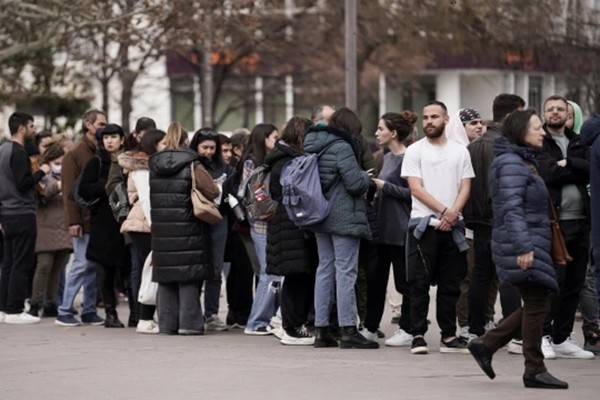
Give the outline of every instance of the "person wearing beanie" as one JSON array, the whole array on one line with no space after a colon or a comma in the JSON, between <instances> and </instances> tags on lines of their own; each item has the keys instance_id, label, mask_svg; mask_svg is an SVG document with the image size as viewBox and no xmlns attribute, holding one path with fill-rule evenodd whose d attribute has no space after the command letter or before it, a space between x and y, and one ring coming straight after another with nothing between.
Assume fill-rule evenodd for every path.
<instances>
[{"instance_id":1,"label":"person wearing beanie","mask_svg":"<svg viewBox=\"0 0 600 400\"><path fill-rule=\"evenodd\" d=\"M91 217L90 238L86 253L86 257L91 261L97 263L102 295L105 306L105 316L104 326L108 328L120 328L124 326L119 319L116 310L117 303L115 293L114 285L116 270L128 264L129 259L123 236L120 233L120 227L112 214L105 188L111 163L117 156L123 144L124 133L121 127L115 124L108 124L103 128L96 130L95 135L98 142L98 148L94 157L88 162L83 171L79 191L80 196L87 201L98 200L90 209Z\"/></svg>"}]
</instances>

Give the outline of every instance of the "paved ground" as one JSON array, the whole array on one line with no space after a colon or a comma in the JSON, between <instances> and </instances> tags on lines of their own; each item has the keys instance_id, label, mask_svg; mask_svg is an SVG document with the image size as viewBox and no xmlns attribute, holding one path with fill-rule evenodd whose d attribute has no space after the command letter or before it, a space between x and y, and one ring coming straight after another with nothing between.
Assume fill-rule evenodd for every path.
<instances>
[{"instance_id":1,"label":"paved ground","mask_svg":"<svg viewBox=\"0 0 600 400\"><path fill-rule=\"evenodd\" d=\"M454 399L543 399L597 399L600 392L600 357L592 361L558 360L546 362L550 371L572 385L568 392L524 389L521 380L523 365L522 357L507 354L503 349L494 357L494 366L498 376L493 382L486 377L469 355L443 355L437 352L439 338L435 321L426 337L430 345L430 354L425 356L411 356L409 349L387 348L368 350L316 349L310 347L285 347L273 337L249 337L238 331L210 333L202 337L147 336L134 333L132 329L107 329L100 327L63 328L55 326L52 320L43 320L42 324L31 326L11 326L0 323L0 400L52 399L246 399ZM394 331L387 313L381 326L388 336ZM576 339L582 341L579 322L576 327ZM127 315L126 305L122 305L119 310L123 318Z\"/></svg>"}]
</instances>

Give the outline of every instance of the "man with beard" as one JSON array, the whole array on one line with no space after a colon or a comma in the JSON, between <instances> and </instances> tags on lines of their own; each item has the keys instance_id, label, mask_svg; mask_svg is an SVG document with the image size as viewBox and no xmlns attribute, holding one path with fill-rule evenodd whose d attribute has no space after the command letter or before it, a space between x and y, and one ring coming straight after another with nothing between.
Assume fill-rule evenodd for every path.
<instances>
[{"instance_id":1,"label":"man with beard","mask_svg":"<svg viewBox=\"0 0 600 400\"><path fill-rule=\"evenodd\" d=\"M559 294L553 300L551 310L545 324L542 348L545 358L568 358L589 359L594 357L593 353L583 350L569 338L573 329L575 313L579 302L580 292L584 285L589 255L590 227L590 200L587 188L590 179L589 166L589 155L587 147L582 144L581 137L565 126L568 118L568 104L565 98L554 95L545 100L543 110L546 135L544 139L542 151L538 157L539 173L545 182L563 234L568 252L573 260L564 267L557 267L556 272L559 285Z\"/></svg>"},{"instance_id":2,"label":"man with beard","mask_svg":"<svg viewBox=\"0 0 600 400\"><path fill-rule=\"evenodd\" d=\"M30 315L23 310L25 299L28 295L29 290L28 286L35 267L35 245L37 233L36 220L36 201L35 186L51 168L47 164L43 164L36 173L32 175L31 162L24 147L26 143L31 142L35 134L35 130L32 115L16 112L9 117L8 123L11 136L11 141L4 143L0 148L0 216L4 237L4 257L0 279L0 322L11 324L30 324L40 322L40 318Z\"/></svg>"},{"instance_id":3,"label":"man with beard","mask_svg":"<svg viewBox=\"0 0 600 400\"><path fill-rule=\"evenodd\" d=\"M465 228L461 212L469 196L471 180L474 176L469 153L465 147L447 139L444 131L449 119L446 106L442 102L434 101L423 107L423 129L426 137L409 146L405 154L401 175L407 179L412 195L412 207L407 240L407 275L410 286L411 314L411 332L413 339L411 350L412 354L427 354L428 350L424 336L427 330L427 315L430 301L429 292L430 286L437 285L436 312L438 324L441 330L440 353L468 353L466 339L456 337L456 303L460 294L460 284L466 274L466 251L468 247L464 234Z\"/></svg>"}]
</instances>

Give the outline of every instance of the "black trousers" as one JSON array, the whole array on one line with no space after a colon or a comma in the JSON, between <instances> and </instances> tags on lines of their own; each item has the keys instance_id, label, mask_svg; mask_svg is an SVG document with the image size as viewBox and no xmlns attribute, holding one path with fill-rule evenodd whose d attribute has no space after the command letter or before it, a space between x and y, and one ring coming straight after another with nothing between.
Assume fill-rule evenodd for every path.
<instances>
[{"instance_id":1,"label":"black trousers","mask_svg":"<svg viewBox=\"0 0 600 400\"><path fill-rule=\"evenodd\" d=\"M376 332L381 322L385 306L385 301L390 269L390 263L393 267L395 288L403 296L399 326L401 328L407 332L410 332L410 304L409 287L406 277L406 254L404 246L400 246L385 244L377 244L378 260L367 274L367 312L364 326L371 332Z\"/></svg>"},{"instance_id":2,"label":"black trousers","mask_svg":"<svg viewBox=\"0 0 600 400\"><path fill-rule=\"evenodd\" d=\"M491 283L496 275L496 269L492 258L491 243L492 227L488 225L477 224L473 226L474 238L474 262L470 286L469 287L468 308L469 332L479 336L485 333L486 315ZM501 306L504 319L506 318L517 310L521 308L521 299L518 289L513 285L507 282L500 282L499 289Z\"/></svg>"},{"instance_id":3,"label":"black trousers","mask_svg":"<svg viewBox=\"0 0 600 400\"><path fill-rule=\"evenodd\" d=\"M247 251L242 241L241 234L237 233L231 233L229 239L231 240L230 265L230 271L226 283L227 300L229 309L227 320L228 325L235 323L242 325L246 325L252 307L253 297L253 287L254 271Z\"/></svg>"},{"instance_id":4,"label":"black trousers","mask_svg":"<svg viewBox=\"0 0 600 400\"><path fill-rule=\"evenodd\" d=\"M534 284L522 284L517 287L523 300L523 307L518 309L509 316L500 322L496 328L489 331L482 337L483 343L493 352L494 352L506 345L510 340L518 336L522 337L523 343L523 355L525 359L525 373L532 374L536 374L546 372L546 368L544 364L544 357L541 349L543 321L547 315L550 308L550 299L547 289L540 285Z\"/></svg>"},{"instance_id":5,"label":"black trousers","mask_svg":"<svg viewBox=\"0 0 600 400\"><path fill-rule=\"evenodd\" d=\"M35 267L35 245L37 233L36 218L35 214L17 215L3 216L2 221L4 256L1 268L0 283L0 310L8 314L18 314L24 311L24 300L28 297Z\"/></svg>"},{"instance_id":6,"label":"black trousers","mask_svg":"<svg viewBox=\"0 0 600 400\"><path fill-rule=\"evenodd\" d=\"M410 290L410 314L411 326L410 333L414 335L424 335L428 327L427 320L430 298L429 294L430 286L437 285L436 308L436 318L441 330L442 338L456 336L456 305L460 292L460 284L466 275L467 266L466 252L460 252L452 237L452 232L444 232L428 227L419 241L414 236L412 230L408 233L408 254L407 258L408 278Z\"/></svg>"},{"instance_id":7,"label":"black trousers","mask_svg":"<svg viewBox=\"0 0 600 400\"><path fill-rule=\"evenodd\" d=\"M132 282L133 289L133 293L138 294L141 284L142 274L142 270L146 259L151 250L151 234L147 233L129 232L131 239L135 245L137 251L138 269L135 281ZM156 308L155 306L138 303L136 297L135 302L138 308L138 316L140 320L151 320L153 319Z\"/></svg>"},{"instance_id":8,"label":"black trousers","mask_svg":"<svg viewBox=\"0 0 600 400\"><path fill-rule=\"evenodd\" d=\"M544 335L552 335L553 342L559 344L565 341L570 335L573 330L575 314L578 306L580 293L584 285L589 257L589 244L590 226L588 220L561 220L560 224L568 251L573 260L564 267L557 267L556 272L559 289L559 294L552 299L552 306L544 325Z\"/></svg>"},{"instance_id":9,"label":"black trousers","mask_svg":"<svg viewBox=\"0 0 600 400\"><path fill-rule=\"evenodd\" d=\"M314 300L314 296L315 278L314 274L296 274L285 276L280 293L280 302L283 328L287 330L307 324Z\"/></svg>"}]
</instances>

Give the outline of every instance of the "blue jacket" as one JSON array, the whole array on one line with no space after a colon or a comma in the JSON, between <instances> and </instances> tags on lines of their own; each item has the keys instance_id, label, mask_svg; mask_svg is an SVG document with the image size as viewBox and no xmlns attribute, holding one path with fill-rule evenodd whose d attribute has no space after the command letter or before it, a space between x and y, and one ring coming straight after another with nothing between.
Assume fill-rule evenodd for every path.
<instances>
[{"instance_id":1,"label":"blue jacket","mask_svg":"<svg viewBox=\"0 0 600 400\"><path fill-rule=\"evenodd\" d=\"M336 190L330 214L323 222L311 226L310 231L334 235L358 237L367 239L371 239L371 233L367 218L367 204L365 196L370 184L370 179L367 173L362 170L357 159L357 153L353 139L349 134L326 126L312 127L305 135L304 142L304 151L310 153L318 153L333 141L339 141L326 150L318 160L321 185L324 192L328 197Z\"/></svg>"},{"instance_id":2,"label":"blue jacket","mask_svg":"<svg viewBox=\"0 0 600 400\"><path fill-rule=\"evenodd\" d=\"M514 145L503 136L496 140L494 149L496 157L491 165L489 173L490 194L494 212L492 238L492 256L500 279L514 284L535 283L543 286L554 292L558 291L554 265L550 254L551 246L551 231L549 213L548 192L542 178L531 170L536 168L535 154L533 149ZM517 264L517 256L534 251L533 265L527 270L522 270Z\"/></svg>"}]
</instances>

